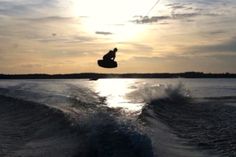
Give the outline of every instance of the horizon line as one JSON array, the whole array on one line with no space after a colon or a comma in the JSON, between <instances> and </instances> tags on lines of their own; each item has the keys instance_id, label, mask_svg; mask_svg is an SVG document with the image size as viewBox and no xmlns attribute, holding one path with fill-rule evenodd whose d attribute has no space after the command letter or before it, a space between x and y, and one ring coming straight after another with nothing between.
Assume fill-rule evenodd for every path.
<instances>
[{"instance_id":1,"label":"horizon line","mask_svg":"<svg viewBox=\"0 0 236 157\"><path fill-rule=\"evenodd\" d=\"M86 72L70 73L52 73L54 74L46 73L0 73L0 75L71 75L88 74L103 74L105 75L110 74L114 75L131 74L141 74L139 75L146 74L184 74L188 73L203 74L231 74L235 75L236 73L226 72L208 72L192 71L186 71L184 72L130 72L124 73L126 72L120 73L108 73L92 72Z\"/></svg>"}]
</instances>

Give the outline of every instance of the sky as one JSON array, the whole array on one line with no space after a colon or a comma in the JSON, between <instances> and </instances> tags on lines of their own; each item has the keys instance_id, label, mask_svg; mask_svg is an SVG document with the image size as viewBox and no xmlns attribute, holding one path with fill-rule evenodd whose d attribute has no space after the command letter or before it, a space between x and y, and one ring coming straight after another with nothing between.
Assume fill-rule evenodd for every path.
<instances>
[{"instance_id":1,"label":"sky","mask_svg":"<svg viewBox=\"0 0 236 157\"><path fill-rule=\"evenodd\" d=\"M37 73L47 73L51 74L60 73L74 73L91 72L114 73L150 73L175 72L196 71L218 73L226 73L224 72L236 73L236 0L160 0L155 7L151 9L157 1L155 0L40 0L0 0L0 73L8 74ZM97 66L97 60L114 47L118 48L116 60L119 68L107 69Z\"/></svg>"}]
</instances>

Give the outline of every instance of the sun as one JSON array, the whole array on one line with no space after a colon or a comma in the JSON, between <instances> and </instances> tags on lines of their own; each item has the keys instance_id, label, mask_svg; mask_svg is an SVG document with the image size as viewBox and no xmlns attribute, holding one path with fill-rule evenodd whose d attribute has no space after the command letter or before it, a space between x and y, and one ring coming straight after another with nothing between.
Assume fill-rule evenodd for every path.
<instances>
[{"instance_id":1,"label":"sun","mask_svg":"<svg viewBox=\"0 0 236 157\"><path fill-rule=\"evenodd\" d=\"M136 0L78 0L76 1L75 2L75 10L76 8L75 14L77 14L77 16L85 16L94 18L97 20L101 20L101 22L110 23L116 23L121 22L128 19L133 16L138 15L145 15L150 8L155 2L155 0L144 0L146 1Z\"/></svg>"},{"instance_id":2,"label":"sun","mask_svg":"<svg viewBox=\"0 0 236 157\"><path fill-rule=\"evenodd\" d=\"M76 0L75 3L74 12L75 16L83 17L81 23L86 31L93 33L99 32L102 33L112 35L113 39L116 40L128 39L134 37L137 33L142 31L143 27L134 24L131 21L134 16L145 15L150 8L155 2L155 0L147 0L143 1L131 0Z\"/></svg>"}]
</instances>

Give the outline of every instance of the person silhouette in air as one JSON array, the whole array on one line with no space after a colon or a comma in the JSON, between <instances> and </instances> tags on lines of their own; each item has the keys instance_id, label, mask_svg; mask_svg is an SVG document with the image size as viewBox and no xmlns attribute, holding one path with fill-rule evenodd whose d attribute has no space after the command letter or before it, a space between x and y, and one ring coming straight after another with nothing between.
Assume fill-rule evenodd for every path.
<instances>
[{"instance_id":1,"label":"person silhouette in air","mask_svg":"<svg viewBox=\"0 0 236 157\"><path fill-rule=\"evenodd\" d=\"M118 65L116 61L115 60L116 56L116 52L119 50L117 48L113 48L115 49L109 51L109 52L104 55L102 61L101 59L97 60L97 64L101 67L106 68L116 68Z\"/></svg>"},{"instance_id":2,"label":"person silhouette in air","mask_svg":"<svg viewBox=\"0 0 236 157\"><path fill-rule=\"evenodd\" d=\"M114 49L109 51L108 53L103 56L103 60L106 61L111 62L109 61L114 61L116 57L116 53L118 50L119 49L115 48Z\"/></svg>"}]
</instances>

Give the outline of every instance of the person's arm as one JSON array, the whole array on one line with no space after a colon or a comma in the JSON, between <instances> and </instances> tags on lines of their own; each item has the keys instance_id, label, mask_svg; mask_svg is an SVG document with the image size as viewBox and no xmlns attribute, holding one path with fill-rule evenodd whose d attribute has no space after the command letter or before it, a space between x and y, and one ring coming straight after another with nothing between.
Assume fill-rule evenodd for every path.
<instances>
[{"instance_id":1,"label":"person's arm","mask_svg":"<svg viewBox=\"0 0 236 157\"><path fill-rule=\"evenodd\" d=\"M103 60L107 60L111 50L110 51L106 53L103 57Z\"/></svg>"},{"instance_id":2,"label":"person's arm","mask_svg":"<svg viewBox=\"0 0 236 157\"><path fill-rule=\"evenodd\" d=\"M112 60L115 60L116 56L116 53L113 53Z\"/></svg>"}]
</instances>

